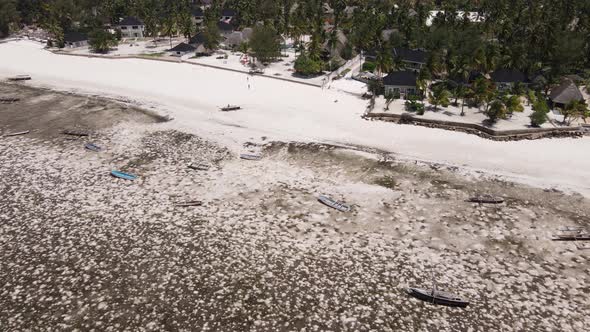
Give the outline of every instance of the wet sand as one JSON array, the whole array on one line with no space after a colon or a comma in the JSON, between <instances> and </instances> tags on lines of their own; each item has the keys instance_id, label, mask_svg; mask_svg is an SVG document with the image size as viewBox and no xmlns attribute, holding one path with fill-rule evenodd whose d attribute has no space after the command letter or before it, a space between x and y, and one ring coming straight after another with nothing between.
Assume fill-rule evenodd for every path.
<instances>
[{"instance_id":1,"label":"wet sand","mask_svg":"<svg viewBox=\"0 0 590 332\"><path fill-rule=\"evenodd\" d=\"M549 240L558 227L569 225L589 226L590 202L580 195L523 186L482 174L477 177L463 175L454 168L417 163L319 144L275 143L246 145L243 152L262 153L261 162L242 161L227 149L193 135L178 132L154 114L113 101L0 84L0 94L22 98L18 103L0 106L0 134L31 129L30 135L0 139L0 326L7 330L165 330L268 331L317 330L346 331L546 331L584 331L590 323L588 250L578 250L575 244ZM466 310L436 306L406 296L406 286L431 287L431 271L436 271L438 288L454 292L472 302ZM352 213L342 214L317 203L317 195L326 193L353 206ZM504 197L507 203L490 206L465 202L472 195L484 192ZM114 168L139 176L135 182L114 179L108 174ZM74 128L90 132L90 137L75 139L62 135L61 130ZM177 208L173 202L197 199L205 202L202 207ZM210 164L209 171L192 171L185 166L192 161ZM84 149L85 142L93 142L105 149L98 154Z\"/></svg>"}]
</instances>

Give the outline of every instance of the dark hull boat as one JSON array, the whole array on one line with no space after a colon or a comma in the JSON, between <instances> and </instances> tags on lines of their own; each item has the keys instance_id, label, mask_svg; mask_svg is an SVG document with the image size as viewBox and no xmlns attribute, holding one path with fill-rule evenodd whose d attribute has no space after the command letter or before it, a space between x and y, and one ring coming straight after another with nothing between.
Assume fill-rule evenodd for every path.
<instances>
[{"instance_id":1,"label":"dark hull boat","mask_svg":"<svg viewBox=\"0 0 590 332\"><path fill-rule=\"evenodd\" d=\"M63 133L61 134L72 136L81 137L85 137L89 136L89 134L85 132L78 131L72 130L65 130L61 132Z\"/></svg>"},{"instance_id":2,"label":"dark hull boat","mask_svg":"<svg viewBox=\"0 0 590 332\"><path fill-rule=\"evenodd\" d=\"M241 154L240 157L241 159L253 161L257 161L261 159L261 156L259 155L245 154Z\"/></svg>"},{"instance_id":3,"label":"dark hull boat","mask_svg":"<svg viewBox=\"0 0 590 332\"><path fill-rule=\"evenodd\" d=\"M85 148L88 150L96 152L100 152L102 149L102 148L92 143L89 143L85 145Z\"/></svg>"},{"instance_id":4,"label":"dark hull boat","mask_svg":"<svg viewBox=\"0 0 590 332\"><path fill-rule=\"evenodd\" d=\"M29 75L18 75L8 78L9 81L22 81L31 80L31 76Z\"/></svg>"},{"instance_id":5,"label":"dark hull boat","mask_svg":"<svg viewBox=\"0 0 590 332\"><path fill-rule=\"evenodd\" d=\"M590 241L590 233L585 233L587 234L564 235L557 235L552 238L553 241Z\"/></svg>"},{"instance_id":6,"label":"dark hull boat","mask_svg":"<svg viewBox=\"0 0 590 332\"><path fill-rule=\"evenodd\" d=\"M569 226L558 229L558 234L553 236L552 241L586 241L590 240L590 232L586 231L584 228L575 226Z\"/></svg>"},{"instance_id":7,"label":"dark hull boat","mask_svg":"<svg viewBox=\"0 0 590 332\"><path fill-rule=\"evenodd\" d=\"M485 204L500 204L504 202L504 200L502 197L498 197L489 195L477 195L479 196L469 197L468 202L478 203Z\"/></svg>"},{"instance_id":8,"label":"dark hull boat","mask_svg":"<svg viewBox=\"0 0 590 332\"><path fill-rule=\"evenodd\" d=\"M21 99L17 98L5 97L0 97L0 103L7 104L9 104L17 102Z\"/></svg>"},{"instance_id":9,"label":"dark hull boat","mask_svg":"<svg viewBox=\"0 0 590 332\"><path fill-rule=\"evenodd\" d=\"M202 171L206 171L210 169L210 166L205 164L199 163L197 164L190 164L189 163L188 168L195 170Z\"/></svg>"},{"instance_id":10,"label":"dark hull boat","mask_svg":"<svg viewBox=\"0 0 590 332\"><path fill-rule=\"evenodd\" d=\"M177 202L173 204L177 207L186 207L199 206L203 205L203 202L199 201L188 201L184 202Z\"/></svg>"},{"instance_id":11,"label":"dark hull boat","mask_svg":"<svg viewBox=\"0 0 590 332\"><path fill-rule=\"evenodd\" d=\"M229 105L225 107L223 107L222 106L221 111L226 111L224 112L231 111L236 111L242 109L240 108L242 107L233 105Z\"/></svg>"},{"instance_id":12,"label":"dark hull boat","mask_svg":"<svg viewBox=\"0 0 590 332\"><path fill-rule=\"evenodd\" d=\"M468 306L469 302L462 299L455 295L448 293L440 291L434 290L426 290L418 288L413 288L411 287L407 289L407 293L412 296L421 300L435 304L453 307L459 307L463 308Z\"/></svg>"},{"instance_id":13,"label":"dark hull boat","mask_svg":"<svg viewBox=\"0 0 590 332\"><path fill-rule=\"evenodd\" d=\"M318 199L318 201L319 201L325 205L342 212L350 212L351 208L347 205L343 203L339 202L336 201L329 197L324 195L320 195Z\"/></svg>"}]
</instances>

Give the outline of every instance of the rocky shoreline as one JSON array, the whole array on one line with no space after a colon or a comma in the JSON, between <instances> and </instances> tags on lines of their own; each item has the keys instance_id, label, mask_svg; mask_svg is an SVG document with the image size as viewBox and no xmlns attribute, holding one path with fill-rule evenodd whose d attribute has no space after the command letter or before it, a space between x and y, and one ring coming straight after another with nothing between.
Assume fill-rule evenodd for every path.
<instances>
[{"instance_id":1,"label":"rocky shoreline","mask_svg":"<svg viewBox=\"0 0 590 332\"><path fill-rule=\"evenodd\" d=\"M562 225L590 225L590 203L584 197L523 186L493 178L468 178L447 167L422 166L385 158L372 158L364 152L317 144L279 143L245 146L243 150L262 154L262 161L246 162L226 149L199 137L174 130L142 111L105 100L31 89L14 92L22 101L1 107L2 131L46 127L24 136L0 139L0 284L0 326L8 330L142 330L289 331L300 330L365 331L471 331L538 330L581 331L590 321L588 254L569 243L550 242L551 233ZM432 270L437 271L438 286L469 299L473 303L465 310L434 306L408 297L403 290L410 285L428 288ZM59 130L73 126L92 130L91 140L105 149L97 154L84 149L85 139L66 140ZM326 193L353 206L351 214L340 213L317 203L317 195ZM484 192L505 197L505 204L490 206L465 202L471 195ZM131 183L108 176L112 168L134 173L139 179ZM197 208L177 208L173 201L197 198L205 203ZM194 161L212 165L208 171L195 171L185 166Z\"/></svg>"}]
</instances>

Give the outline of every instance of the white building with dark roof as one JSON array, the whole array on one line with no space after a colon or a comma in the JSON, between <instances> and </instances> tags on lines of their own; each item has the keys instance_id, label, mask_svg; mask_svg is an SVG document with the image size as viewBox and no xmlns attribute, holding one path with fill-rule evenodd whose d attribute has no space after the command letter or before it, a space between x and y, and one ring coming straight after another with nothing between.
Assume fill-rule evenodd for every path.
<instances>
[{"instance_id":1,"label":"white building with dark roof","mask_svg":"<svg viewBox=\"0 0 590 332\"><path fill-rule=\"evenodd\" d=\"M187 55L194 55L196 51L196 47L192 45L182 42L173 48L169 50L168 51L171 56L175 56L180 57Z\"/></svg>"},{"instance_id":2,"label":"white building with dark roof","mask_svg":"<svg viewBox=\"0 0 590 332\"><path fill-rule=\"evenodd\" d=\"M395 71L390 73L385 77L383 78L383 82L386 94L391 93L395 94L398 93L402 96L415 95L418 93L417 84L417 73L411 70L407 70L405 71Z\"/></svg>"},{"instance_id":3,"label":"white building with dark roof","mask_svg":"<svg viewBox=\"0 0 590 332\"><path fill-rule=\"evenodd\" d=\"M135 17L125 17L117 26L121 32L122 38L144 38L145 34L145 26L143 22Z\"/></svg>"},{"instance_id":4,"label":"white building with dark roof","mask_svg":"<svg viewBox=\"0 0 590 332\"><path fill-rule=\"evenodd\" d=\"M516 84L520 83L525 85L529 83L527 76L522 72L518 70L514 69L498 69L490 74L491 80L495 83L496 87L499 91L508 91L512 89Z\"/></svg>"},{"instance_id":5,"label":"white building with dark roof","mask_svg":"<svg viewBox=\"0 0 590 332\"><path fill-rule=\"evenodd\" d=\"M64 33L64 47L68 48L72 48L83 47L88 45L88 38L86 34L80 32L70 31Z\"/></svg>"},{"instance_id":6,"label":"white building with dark roof","mask_svg":"<svg viewBox=\"0 0 590 332\"><path fill-rule=\"evenodd\" d=\"M411 49L399 47L393 49L393 57L402 61L407 69L414 71L420 71L422 67L426 65L428 58L428 52L418 49Z\"/></svg>"}]
</instances>

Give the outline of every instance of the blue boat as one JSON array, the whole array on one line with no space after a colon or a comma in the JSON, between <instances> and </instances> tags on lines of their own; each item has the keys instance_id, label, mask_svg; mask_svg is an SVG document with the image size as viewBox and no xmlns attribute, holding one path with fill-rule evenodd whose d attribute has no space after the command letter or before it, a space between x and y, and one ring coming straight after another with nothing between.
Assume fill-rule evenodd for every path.
<instances>
[{"instance_id":1,"label":"blue boat","mask_svg":"<svg viewBox=\"0 0 590 332\"><path fill-rule=\"evenodd\" d=\"M100 152L102 149L102 148L92 143L87 143L85 146L86 149L96 152Z\"/></svg>"},{"instance_id":2,"label":"blue boat","mask_svg":"<svg viewBox=\"0 0 590 332\"><path fill-rule=\"evenodd\" d=\"M137 177L133 175L125 173L118 171L111 171L111 173L110 174L115 177L123 179L132 181L136 179L137 179Z\"/></svg>"}]
</instances>

